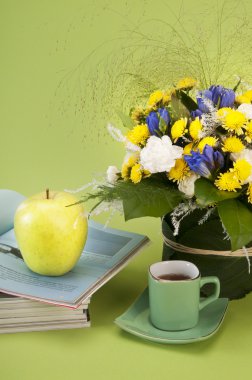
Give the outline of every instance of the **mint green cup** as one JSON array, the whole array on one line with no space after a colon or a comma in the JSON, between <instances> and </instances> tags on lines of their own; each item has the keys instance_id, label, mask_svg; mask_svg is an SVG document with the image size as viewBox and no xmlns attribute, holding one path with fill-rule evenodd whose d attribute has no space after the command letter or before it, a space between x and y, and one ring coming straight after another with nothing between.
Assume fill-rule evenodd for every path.
<instances>
[{"instance_id":1,"label":"mint green cup","mask_svg":"<svg viewBox=\"0 0 252 380\"><path fill-rule=\"evenodd\" d=\"M148 275L149 289L150 320L153 325L159 329L163 330L174 331L190 329L197 325L199 317L199 311L219 297L220 289L220 283L218 278L213 276L201 278L198 268L192 263L185 261L174 260L170 261L164 261L155 263L150 266ZM203 300L200 299L200 290L202 286L211 283L215 285L214 293ZM163 276L171 278L187 278L185 279L162 279Z\"/></svg>"}]
</instances>

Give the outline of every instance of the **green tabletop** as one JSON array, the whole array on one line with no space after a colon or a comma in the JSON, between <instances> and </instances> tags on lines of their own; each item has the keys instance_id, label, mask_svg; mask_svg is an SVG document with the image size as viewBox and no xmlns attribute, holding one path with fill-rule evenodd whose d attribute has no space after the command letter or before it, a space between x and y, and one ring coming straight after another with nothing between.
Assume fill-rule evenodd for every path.
<instances>
[{"instance_id":1,"label":"green tabletop","mask_svg":"<svg viewBox=\"0 0 252 380\"><path fill-rule=\"evenodd\" d=\"M108 165L120 165L123 158L123 147L106 135L105 127L110 118L109 109L123 107L123 97L134 98L124 75L126 71L140 73L151 81L151 74L160 87L165 78L158 79L156 55L142 58L145 50L156 44L164 47L164 57L174 54L174 50L165 50L165 29L170 23L180 30L191 30L195 20L209 26L221 13L222 1L203 3L199 0L180 2L165 1L73 0L22 0L2 1L0 3L0 28L1 50L0 68L1 140L0 159L1 165L0 188L9 188L29 196L48 187L52 189L76 189L91 181L94 176L105 171ZM148 235L152 241L151 245L143 251L121 272L94 295L90 305L92 327L88 329L67 330L0 335L0 378L5 380L98 379L206 379L250 379L250 369L252 330L250 325L252 312L252 293L243 299L231 302L220 330L210 340L186 345L163 345L142 340L121 330L112 322L127 309L147 285L147 269L150 264L161 259L162 249L160 220L148 218L124 222L123 217L116 216L110 221L111 226ZM225 1L224 13L230 18L224 20L223 28L235 30L246 13L251 20L252 6L249 2ZM251 50L244 38L243 44L230 50L230 56L236 54L238 69L234 72L234 67L229 66L230 74L244 75L247 69L249 82L251 75L246 59ZM215 41L210 38L213 49L223 49ZM115 123L120 121L111 110L111 121ZM106 223L109 214L95 218ZM132 45L137 53L132 64ZM242 34L249 27L245 25L239 29ZM185 53L180 56L180 64L186 57ZM167 67L160 57L160 66ZM210 36L215 32L207 27ZM241 42L238 32L235 37ZM195 47L197 40L191 40ZM153 60L153 74L150 69Z\"/></svg>"}]
</instances>

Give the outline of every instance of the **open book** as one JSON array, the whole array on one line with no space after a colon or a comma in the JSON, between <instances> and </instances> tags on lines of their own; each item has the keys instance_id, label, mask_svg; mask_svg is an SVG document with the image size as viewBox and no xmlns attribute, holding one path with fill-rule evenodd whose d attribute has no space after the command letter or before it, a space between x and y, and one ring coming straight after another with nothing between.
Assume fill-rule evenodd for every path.
<instances>
[{"instance_id":1,"label":"open book","mask_svg":"<svg viewBox=\"0 0 252 380\"><path fill-rule=\"evenodd\" d=\"M89 229L87 241L82 254L76 266L68 273L60 277L41 276L28 269L23 260L16 255L15 248L18 248L13 228L13 220L16 209L24 197L17 193L9 190L0 190L0 292L31 299L69 307L76 308L86 300L98 289L124 267L132 257L138 253L149 241L148 237L138 234L110 228L104 228L104 226L90 220L88 224Z\"/></svg>"}]
</instances>

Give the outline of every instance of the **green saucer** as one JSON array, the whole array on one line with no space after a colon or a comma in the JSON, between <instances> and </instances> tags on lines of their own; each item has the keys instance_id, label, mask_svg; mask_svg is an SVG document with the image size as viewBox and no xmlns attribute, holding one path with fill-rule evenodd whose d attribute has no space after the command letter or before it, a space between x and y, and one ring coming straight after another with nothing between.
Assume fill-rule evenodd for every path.
<instances>
[{"instance_id":1,"label":"green saucer","mask_svg":"<svg viewBox=\"0 0 252 380\"><path fill-rule=\"evenodd\" d=\"M151 323L149 317L149 306L148 289L147 287L140 296L130 307L127 311L116 319L115 322L119 327L128 332L141 338L155 342L167 344L184 344L196 342L208 339L217 332L224 318L228 303L228 298L220 298L210 304L200 311L198 324L194 328L182 331L165 331L155 328Z\"/></svg>"}]
</instances>

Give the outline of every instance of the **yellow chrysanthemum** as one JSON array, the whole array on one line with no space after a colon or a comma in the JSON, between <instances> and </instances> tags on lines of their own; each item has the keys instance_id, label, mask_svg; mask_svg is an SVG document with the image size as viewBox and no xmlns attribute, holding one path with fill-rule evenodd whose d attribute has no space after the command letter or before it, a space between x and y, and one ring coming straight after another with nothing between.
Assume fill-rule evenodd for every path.
<instances>
[{"instance_id":1,"label":"yellow chrysanthemum","mask_svg":"<svg viewBox=\"0 0 252 380\"><path fill-rule=\"evenodd\" d=\"M243 95L244 96L250 100L251 103L252 101L252 90L250 90L246 91Z\"/></svg>"},{"instance_id":2,"label":"yellow chrysanthemum","mask_svg":"<svg viewBox=\"0 0 252 380\"><path fill-rule=\"evenodd\" d=\"M183 78L178 81L176 88L179 90L186 89L190 89L196 86L197 82L194 78L188 77L184 78Z\"/></svg>"},{"instance_id":3,"label":"yellow chrysanthemum","mask_svg":"<svg viewBox=\"0 0 252 380\"><path fill-rule=\"evenodd\" d=\"M248 202L251 203L252 203L252 183L250 183L248 187L246 195L247 193L248 196Z\"/></svg>"},{"instance_id":4,"label":"yellow chrysanthemum","mask_svg":"<svg viewBox=\"0 0 252 380\"><path fill-rule=\"evenodd\" d=\"M131 170L130 177L131 181L135 184L139 183L141 181L142 177L142 173L141 166L140 164L137 164L133 166Z\"/></svg>"},{"instance_id":5,"label":"yellow chrysanthemum","mask_svg":"<svg viewBox=\"0 0 252 380\"><path fill-rule=\"evenodd\" d=\"M152 93L149 98L148 103L149 109L155 108L156 105L162 102L163 105L167 105L171 100L172 93L174 92L174 89L164 91L158 90Z\"/></svg>"},{"instance_id":6,"label":"yellow chrysanthemum","mask_svg":"<svg viewBox=\"0 0 252 380\"><path fill-rule=\"evenodd\" d=\"M239 159L234 163L233 168L234 169L230 169L230 172L233 172L238 179L238 180L242 182L246 180L251 174L251 170L252 168L251 164L244 159Z\"/></svg>"},{"instance_id":7,"label":"yellow chrysanthemum","mask_svg":"<svg viewBox=\"0 0 252 380\"><path fill-rule=\"evenodd\" d=\"M237 95L235 99L235 102L239 104L248 103L250 103L250 100L247 96L243 95Z\"/></svg>"},{"instance_id":8,"label":"yellow chrysanthemum","mask_svg":"<svg viewBox=\"0 0 252 380\"><path fill-rule=\"evenodd\" d=\"M181 158L176 160L175 165L170 171L168 174L168 178L173 181L176 182L176 181L178 182L182 180L188 175L189 175L190 169L184 159Z\"/></svg>"},{"instance_id":9,"label":"yellow chrysanthemum","mask_svg":"<svg viewBox=\"0 0 252 380\"><path fill-rule=\"evenodd\" d=\"M158 90L154 92L150 95L148 102L148 105L151 106L155 105L160 102L163 98L163 92L160 90Z\"/></svg>"},{"instance_id":10,"label":"yellow chrysanthemum","mask_svg":"<svg viewBox=\"0 0 252 380\"><path fill-rule=\"evenodd\" d=\"M238 137L232 136L227 138L226 138L223 143L222 150L225 152L238 153L240 152L245 148L242 142Z\"/></svg>"},{"instance_id":11,"label":"yellow chrysanthemum","mask_svg":"<svg viewBox=\"0 0 252 380\"><path fill-rule=\"evenodd\" d=\"M138 160L138 156L134 155L130 156L132 157L129 157L128 161L126 162L122 165L121 174L122 178L125 180L129 179L130 175L131 168L136 164Z\"/></svg>"},{"instance_id":12,"label":"yellow chrysanthemum","mask_svg":"<svg viewBox=\"0 0 252 380\"><path fill-rule=\"evenodd\" d=\"M245 136L245 140L249 143L251 143L252 141L252 121L250 121L246 126Z\"/></svg>"},{"instance_id":13,"label":"yellow chrysanthemum","mask_svg":"<svg viewBox=\"0 0 252 380\"><path fill-rule=\"evenodd\" d=\"M139 106L140 107L137 107L132 111L131 116L132 120L138 123L142 121L142 119L143 121L146 115L146 111L143 107Z\"/></svg>"},{"instance_id":14,"label":"yellow chrysanthemum","mask_svg":"<svg viewBox=\"0 0 252 380\"><path fill-rule=\"evenodd\" d=\"M241 129L245 127L247 121L244 115L244 114L237 110L230 110L223 119L223 127L228 130L231 131L235 132L238 136L239 135L243 134L243 129Z\"/></svg>"},{"instance_id":15,"label":"yellow chrysanthemum","mask_svg":"<svg viewBox=\"0 0 252 380\"><path fill-rule=\"evenodd\" d=\"M194 144L192 143L190 143L186 145L183 149L184 156L185 155L191 155L191 150L195 150L193 148Z\"/></svg>"},{"instance_id":16,"label":"yellow chrysanthemum","mask_svg":"<svg viewBox=\"0 0 252 380\"><path fill-rule=\"evenodd\" d=\"M204 138L203 138L199 143L197 147L199 149L200 153L202 153L204 149L205 146L208 145L212 147L214 147L216 145L217 141L218 141L216 137L209 136Z\"/></svg>"},{"instance_id":17,"label":"yellow chrysanthemum","mask_svg":"<svg viewBox=\"0 0 252 380\"><path fill-rule=\"evenodd\" d=\"M163 93L163 97L162 99L163 105L167 105L171 100L171 97L174 91L174 89L172 89L170 90L164 91Z\"/></svg>"},{"instance_id":18,"label":"yellow chrysanthemum","mask_svg":"<svg viewBox=\"0 0 252 380\"><path fill-rule=\"evenodd\" d=\"M216 115L218 119L223 119L231 110L232 112L232 108L228 107L223 107L216 111Z\"/></svg>"},{"instance_id":19,"label":"yellow chrysanthemum","mask_svg":"<svg viewBox=\"0 0 252 380\"><path fill-rule=\"evenodd\" d=\"M133 129L128 132L126 136L129 141L136 145L145 145L146 141L150 136L149 130L147 125L145 124L142 124L135 126Z\"/></svg>"},{"instance_id":20,"label":"yellow chrysanthemum","mask_svg":"<svg viewBox=\"0 0 252 380\"><path fill-rule=\"evenodd\" d=\"M178 138L182 137L187 131L186 127L187 123L187 118L182 118L178 120L173 124L173 125L171 129L171 133L172 139L176 142Z\"/></svg>"},{"instance_id":21,"label":"yellow chrysanthemum","mask_svg":"<svg viewBox=\"0 0 252 380\"><path fill-rule=\"evenodd\" d=\"M202 125L198 117L196 119L192 121L189 127L189 131L190 135L193 139L198 139L200 137L200 133L202 129Z\"/></svg>"},{"instance_id":22,"label":"yellow chrysanthemum","mask_svg":"<svg viewBox=\"0 0 252 380\"><path fill-rule=\"evenodd\" d=\"M232 172L228 172L220 174L218 178L214 183L219 190L234 191L235 193L236 189L242 188L241 187L241 185L238 179L234 173Z\"/></svg>"}]
</instances>

